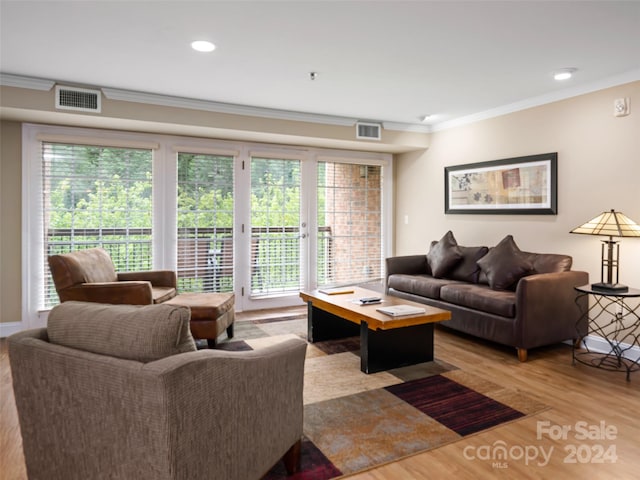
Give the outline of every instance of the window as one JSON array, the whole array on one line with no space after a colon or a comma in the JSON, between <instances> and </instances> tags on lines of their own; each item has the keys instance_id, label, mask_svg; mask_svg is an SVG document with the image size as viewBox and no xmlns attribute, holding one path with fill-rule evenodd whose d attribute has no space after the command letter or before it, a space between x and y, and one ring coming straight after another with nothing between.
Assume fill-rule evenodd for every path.
<instances>
[{"instance_id":1,"label":"window","mask_svg":"<svg viewBox=\"0 0 640 480\"><path fill-rule=\"evenodd\" d=\"M227 292L233 290L233 264L234 178L234 157L203 154L178 153L177 246L177 271L179 291L198 291Z\"/></svg>"},{"instance_id":2,"label":"window","mask_svg":"<svg viewBox=\"0 0 640 480\"><path fill-rule=\"evenodd\" d=\"M367 281L381 278L382 259L390 254L391 222L382 221L391 208L390 195L383 195L392 187L390 155L191 138L165 135L24 124L23 129L23 293L23 316L29 327L41 327L51 307L58 302L46 259L50 255L99 246L109 251L118 272L168 268L177 272L179 292L235 292L237 311L299 304L298 289Z\"/></svg>"},{"instance_id":3,"label":"window","mask_svg":"<svg viewBox=\"0 0 640 480\"><path fill-rule=\"evenodd\" d=\"M321 286L360 283L382 278L382 167L378 165L371 165L328 162L318 162L317 213L318 232L317 251L317 284Z\"/></svg>"},{"instance_id":4,"label":"window","mask_svg":"<svg viewBox=\"0 0 640 480\"><path fill-rule=\"evenodd\" d=\"M118 271L150 270L152 262L152 150L132 149L42 142L42 229L44 234L43 267L46 277L40 308L49 308L59 301L49 272L47 256L92 247L103 247L109 252Z\"/></svg>"}]
</instances>

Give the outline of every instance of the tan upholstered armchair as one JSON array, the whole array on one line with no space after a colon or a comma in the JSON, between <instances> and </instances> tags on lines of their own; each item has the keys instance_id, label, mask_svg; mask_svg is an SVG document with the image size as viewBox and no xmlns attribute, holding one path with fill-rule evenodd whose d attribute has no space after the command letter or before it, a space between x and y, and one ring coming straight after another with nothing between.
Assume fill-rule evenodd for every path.
<instances>
[{"instance_id":1,"label":"tan upholstered armchair","mask_svg":"<svg viewBox=\"0 0 640 480\"><path fill-rule=\"evenodd\" d=\"M122 304L143 305L167 301L176 295L176 275L174 271L165 270L136 272L116 273L114 264L108 252L101 248L92 248L64 254L50 256L48 260L55 287L61 302L72 300L116 304Z\"/></svg>"},{"instance_id":2,"label":"tan upholstered armchair","mask_svg":"<svg viewBox=\"0 0 640 480\"><path fill-rule=\"evenodd\" d=\"M252 351L196 350L189 328L189 310L184 307L165 305L132 306L76 302L66 302L53 308L49 315L47 328L20 332L8 338L8 350L27 473L30 480L119 479L152 480L258 480L283 458L291 473L298 467L303 421L303 382L306 342L298 338L288 338L279 343Z\"/></svg>"}]
</instances>

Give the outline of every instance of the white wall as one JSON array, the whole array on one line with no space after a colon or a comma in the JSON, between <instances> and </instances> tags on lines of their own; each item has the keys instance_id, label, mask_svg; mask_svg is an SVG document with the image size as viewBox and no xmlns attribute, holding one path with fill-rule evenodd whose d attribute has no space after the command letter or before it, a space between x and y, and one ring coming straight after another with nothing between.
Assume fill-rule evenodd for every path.
<instances>
[{"instance_id":1,"label":"white wall","mask_svg":"<svg viewBox=\"0 0 640 480\"><path fill-rule=\"evenodd\" d=\"M495 245L507 234L512 234L522 250L536 252L572 254L575 269L589 271L591 282L600 278L600 241L603 237L569 234L570 230L606 210L617 209L640 224L640 81L628 84L456 128L433 133L428 151L400 154L396 163L396 226L395 249L397 255L426 253L431 240L437 240L448 230L452 230L461 245ZM474 215L444 214L444 167L549 152L558 152L558 215ZM621 259L620 282L640 289L640 238L622 239L620 254ZM631 115L624 117L613 117L614 98L630 97Z\"/></svg>"}]
</instances>

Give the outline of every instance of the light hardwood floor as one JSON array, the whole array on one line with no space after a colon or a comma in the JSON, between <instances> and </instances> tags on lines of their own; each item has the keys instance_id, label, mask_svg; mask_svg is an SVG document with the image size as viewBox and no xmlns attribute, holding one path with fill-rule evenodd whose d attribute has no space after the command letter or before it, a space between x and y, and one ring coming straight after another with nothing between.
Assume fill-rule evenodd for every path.
<instances>
[{"instance_id":1,"label":"light hardwood floor","mask_svg":"<svg viewBox=\"0 0 640 480\"><path fill-rule=\"evenodd\" d=\"M514 479L638 479L640 466L640 372L631 375L631 382L626 382L624 374L604 371L581 365L572 366L570 346L560 345L531 351L527 363L519 363L514 349L503 347L449 331L443 328L436 328L435 351L437 357L466 371L481 376L507 388L520 390L550 407L541 413L461 440L454 443L352 476L351 480L493 479L497 478ZM0 479L13 480L26 479L20 436L12 390L5 340L0 340ZM497 450L497 446L506 448L506 459L485 459Z\"/></svg>"}]
</instances>

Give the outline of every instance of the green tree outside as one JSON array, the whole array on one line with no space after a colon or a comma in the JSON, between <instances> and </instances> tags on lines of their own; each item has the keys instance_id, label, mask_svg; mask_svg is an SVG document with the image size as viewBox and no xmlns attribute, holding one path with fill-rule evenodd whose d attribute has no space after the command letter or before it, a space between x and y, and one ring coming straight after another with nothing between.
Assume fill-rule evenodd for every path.
<instances>
[{"instance_id":1,"label":"green tree outside","mask_svg":"<svg viewBox=\"0 0 640 480\"><path fill-rule=\"evenodd\" d=\"M153 219L152 156L150 151L50 144L49 185L45 206L48 211L48 230L71 231L71 237L49 236L50 254L91 246L103 246L111 253L118 270L150 269ZM287 289L298 288L300 269L299 242L300 208L300 162L256 158L252 162L251 216L254 244L259 245L252 255L252 285L259 289L274 285ZM179 238L192 235L195 240L209 242L208 249L218 251L221 242L232 241L234 220L233 157L179 153L177 201ZM183 278L181 287L190 290L203 290L203 279ZM318 222L323 226L325 197L324 188L318 187ZM326 164L318 164L318 177L324 179ZM231 264L230 275L222 288L233 289ZM103 236L97 233L100 229L123 233ZM127 262L128 257L138 259L143 264L133 265ZM195 229L202 229L208 233L197 234ZM221 234L211 233L211 229L220 229ZM137 233L124 233L132 229ZM320 269L321 276L327 273Z\"/></svg>"}]
</instances>

